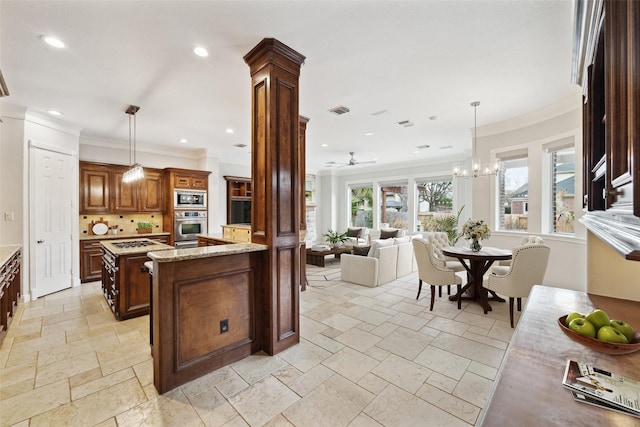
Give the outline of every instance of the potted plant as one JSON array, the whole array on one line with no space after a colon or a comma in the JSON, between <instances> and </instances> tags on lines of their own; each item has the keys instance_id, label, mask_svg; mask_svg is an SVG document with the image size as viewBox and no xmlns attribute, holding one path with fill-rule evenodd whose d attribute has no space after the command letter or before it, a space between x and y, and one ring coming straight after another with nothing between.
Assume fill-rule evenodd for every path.
<instances>
[{"instance_id":1,"label":"potted plant","mask_svg":"<svg viewBox=\"0 0 640 427\"><path fill-rule=\"evenodd\" d=\"M330 243L332 247L336 247L340 246L340 244L348 240L347 234L346 232L342 233L329 229L327 233L323 234L324 239L325 238L328 243Z\"/></svg>"},{"instance_id":2,"label":"potted plant","mask_svg":"<svg viewBox=\"0 0 640 427\"><path fill-rule=\"evenodd\" d=\"M142 234L151 233L152 231L152 224L149 222L143 221L141 221L137 223L137 230L138 234Z\"/></svg>"},{"instance_id":3,"label":"potted plant","mask_svg":"<svg viewBox=\"0 0 640 427\"><path fill-rule=\"evenodd\" d=\"M450 246L455 246L458 240L462 237L462 233L458 232L459 219L463 210L465 206L463 205L459 210L456 215L449 215L439 218L435 220L439 230L447 233L448 238Z\"/></svg>"}]
</instances>

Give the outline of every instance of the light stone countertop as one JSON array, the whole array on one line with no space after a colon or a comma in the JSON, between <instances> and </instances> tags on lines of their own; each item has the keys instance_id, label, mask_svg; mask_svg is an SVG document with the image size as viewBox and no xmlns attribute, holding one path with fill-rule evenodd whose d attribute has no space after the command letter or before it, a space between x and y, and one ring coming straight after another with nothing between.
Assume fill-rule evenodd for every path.
<instances>
[{"instance_id":1,"label":"light stone countertop","mask_svg":"<svg viewBox=\"0 0 640 427\"><path fill-rule=\"evenodd\" d=\"M129 239L124 239L100 241L103 247L117 256L126 255L146 253L152 251L159 251L174 250L174 247L172 246L157 242L153 240L145 238L127 238ZM147 246L139 247L118 248L114 243L136 241L140 240L153 243L153 244Z\"/></svg>"},{"instance_id":2,"label":"light stone countertop","mask_svg":"<svg viewBox=\"0 0 640 427\"><path fill-rule=\"evenodd\" d=\"M143 239L149 236L168 236L171 234L168 232L157 232L159 233L131 234L127 234L121 233L113 235L114 234L94 235L82 235L79 239L80 241L87 240L105 240L128 239Z\"/></svg>"},{"instance_id":3,"label":"light stone countertop","mask_svg":"<svg viewBox=\"0 0 640 427\"><path fill-rule=\"evenodd\" d=\"M156 252L152 251L147 254L149 258L160 263L180 261L192 259L215 257L267 250L269 246L265 245L252 243L233 243L235 244L208 246L204 247L168 250Z\"/></svg>"},{"instance_id":4,"label":"light stone countertop","mask_svg":"<svg viewBox=\"0 0 640 427\"><path fill-rule=\"evenodd\" d=\"M13 255L18 251L21 249L21 245L2 245L4 246L0 246L0 266L2 266L7 262L8 262Z\"/></svg>"}]
</instances>

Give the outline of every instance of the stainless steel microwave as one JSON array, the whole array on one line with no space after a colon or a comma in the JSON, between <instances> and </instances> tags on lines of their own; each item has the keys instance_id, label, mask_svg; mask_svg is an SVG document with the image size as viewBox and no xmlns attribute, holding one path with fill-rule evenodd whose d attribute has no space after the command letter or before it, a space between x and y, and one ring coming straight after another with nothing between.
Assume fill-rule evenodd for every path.
<instances>
[{"instance_id":1,"label":"stainless steel microwave","mask_svg":"<svg viewBox=\"0 0 640 427\"><path fill-rule=\"evenodd\" d=\"M207 196L206 191L188 190L174 190L174 208L179 209L189 208L190 209L207 209L207 204L206 200Z\"/></svg>"}]
</instances>

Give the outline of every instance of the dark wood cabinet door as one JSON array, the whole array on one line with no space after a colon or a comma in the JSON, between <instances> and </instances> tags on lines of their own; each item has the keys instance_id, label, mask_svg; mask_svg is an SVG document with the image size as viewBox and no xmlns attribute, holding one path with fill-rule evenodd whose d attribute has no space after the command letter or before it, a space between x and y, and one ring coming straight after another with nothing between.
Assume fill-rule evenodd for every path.
<instances>
[{"instance_id":1,"label":"dark wood cabinet door","mask_svg":"<svg viewBox=\"0 0 640 427\"><path fill-rule=\"evenodd\" d=\"M101 244L97 241L92 241L90 242L81 242L81 282L86 282L101 279L102 271L102 255Z\"/></svg>"},{"instance_id":2,"label":"dark wood cabinet door","mask_svg":"<svg viewBox=\"0 0 640 427\"><path fill-rule=\"evenodd\" d=\"M138 193L137 189L138 183L136 182L127 183L123 182L124 172L118 171L114 173L114 202L113 204L115 213L130 212L138 212Z\"/></svg>"},{"instance_id":3,"label":"dark wood cabinet door","mask_svg":"<svg viewBox=\"0 0 640 427\"><path fill-rule=\"evenodd\" d=\"M192 177L192 188L195 189L203 190L207 190L208 186L208 179L205 177Z\"/></svg>"},{"instance_id":4,"label":"dark wood cabinet door","mask_svg":"<svg viewBox=\"0 0 640 427\"><path fill-rule=\"evenodd\" d=\"M192 188L192 177L189 176L179 175L176 174L174 177L174 188L188 189Z\"/></svg>"},{"instance_id":5,"label":"dark wood cabinet door","mask_svg":"<svg viewBox=\"0 0 640 427\"><path fill-rule=\"evenodd\" d=\"M145 177L140 183L139 193L140 197L139 207L140 211L147 212L163 212L163 177L161 173L157 172L151 172L145 171Z\"/></svg>"},{"instance_id":6,"label":"dark wood cabinet door","mask_svg":"<svg viewBox=\"0 0 640 427\"><path fill-rule=\"evenodd\" d=\"M144 263L150 259L144 254L135 255L120 256L120 280L119 284L120 296L120 308L119 313L121 319L126 319L144 314L148 314L150 303L150 292L149 271L144 267Z\"/></svg>"},{"instance_id":7,"label":"dark wood cabinet door","mask_svg":"<svg viewBox=\"0 0 640 427\"><path fill-rule=\"evenodd\" d=\"M110 172L106 170L83 169L81 166L80 177L81 188L80 191L80 212L86 214L100 214L109 213L110 209Z\"/></svg>"}]
</instances>

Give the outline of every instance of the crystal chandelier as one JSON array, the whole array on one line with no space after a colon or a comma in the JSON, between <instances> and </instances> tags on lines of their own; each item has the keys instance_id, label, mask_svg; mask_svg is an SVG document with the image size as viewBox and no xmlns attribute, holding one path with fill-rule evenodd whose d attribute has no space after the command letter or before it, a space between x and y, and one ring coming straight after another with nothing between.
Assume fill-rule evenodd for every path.
<instances>
[{"instance_id":1,"label":"crystal chandelier","mask_svg":"<svg viewBox=\"0 0 640 427\"><path fill-rule=\"evenodd\" d=\"M144 176L144 172L142 166L136 162L136 151L135 147L136 141L136 114L141 107L130 105L125 112L129 115L129 163L130 169L125 172L123 176L123 182L127 183L136 181L142 179Z\"/></svg>"},{"instance_id":2,"label":"crystal chandelier","mask_svg":"<svg viewBox=\"0 0 640 427\"><path fill-rule=\"evenodd\" d=\"M466 166L461 167L457 165L454 166L453 171L453 176L457 178L467 178L471 177L475 178L484 176L497 175L501 167L499 159L496 159L495 163L490 166L485 164L484 169L479 159L476 154L477 122L477 108L480 104L480 101L475 101L470 104L474 109L474 132L472 142L472 152L473 156L472 161L472 166L470 170L467 170Z\"/></svg>"}]
</instances>

